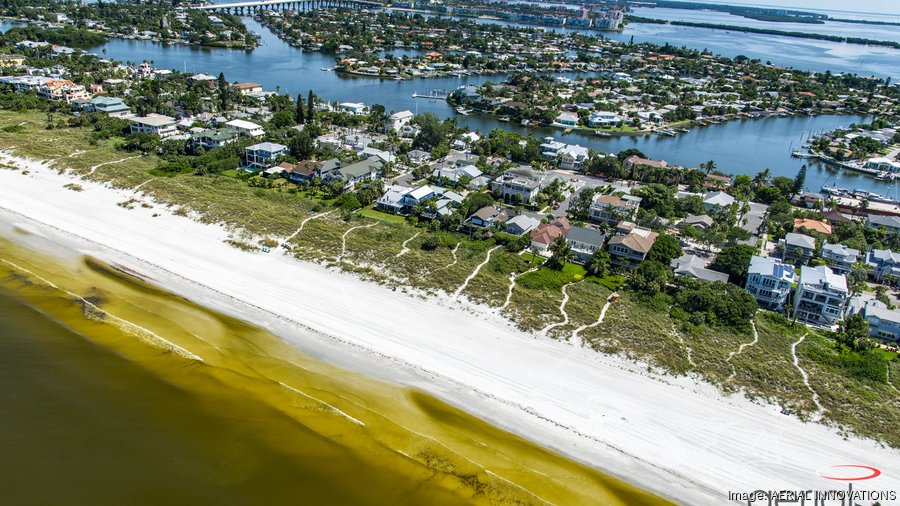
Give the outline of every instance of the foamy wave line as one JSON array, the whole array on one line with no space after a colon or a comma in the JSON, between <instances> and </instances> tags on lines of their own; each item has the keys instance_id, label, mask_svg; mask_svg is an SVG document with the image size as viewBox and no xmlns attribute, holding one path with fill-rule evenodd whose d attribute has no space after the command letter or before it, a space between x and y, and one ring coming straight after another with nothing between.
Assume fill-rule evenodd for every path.
<instances>
[{"instance_id":1,"label":"foamy wave line","mask_svg":"<svg viewBox=\"0 0 900 506\"><path fill-rule=\"evenodd\" d=\"M351 416L338 408L327 402L304 392L296 388L286 384L284 382L278 381L279 384L284 388L320 403L326 406L336 413L344 417L354 423L361 426L365 426L365 423Z\"/></svg>"},{"instance_id":2,"label":"foamy wave line","mask_svg":"<svg viewBox=\"0 0 900 506\"><path fill-rule=\"evenodd\" d=\"M145 342L156 345L175 353L182 357L203 362L202 358L182 347L162 337L150 330L125 319L119 317L107 311L102 309L81 296L58 286L49 280L19 265L5 259L0 259L0 261L37 279L49 286L59 291L77 299L86 305L108 316L115 322L114 325L121 330L128 332L140 338Z\"/></svg>"}]
</instances>

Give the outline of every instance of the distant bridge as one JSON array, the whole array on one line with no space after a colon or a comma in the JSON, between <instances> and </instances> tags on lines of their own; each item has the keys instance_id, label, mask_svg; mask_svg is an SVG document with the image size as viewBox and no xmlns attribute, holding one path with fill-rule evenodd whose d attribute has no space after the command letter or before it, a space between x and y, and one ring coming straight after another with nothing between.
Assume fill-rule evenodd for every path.
<instances>
[{"instance_id":1,"label":"distant bridge","mask_svg":"<svg viewBox=\"0 0 900 506\"><path fill-rule=\"evenodd\" d=\"M259 0L205 5L193 7L193 9L209 11L224 12L230 14L243 15L267 10L278 11L307 11L325 8L370 9L381 8L385 6L378 2L362 0Z\"/></svg>"}]
</instances>

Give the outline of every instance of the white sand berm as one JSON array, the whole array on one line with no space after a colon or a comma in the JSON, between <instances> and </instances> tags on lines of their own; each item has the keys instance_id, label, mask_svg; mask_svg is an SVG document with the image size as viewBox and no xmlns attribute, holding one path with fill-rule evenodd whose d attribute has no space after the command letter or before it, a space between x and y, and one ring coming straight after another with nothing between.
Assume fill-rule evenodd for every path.
<instances>
[{"instance_id":1,"label":"white sand berm","mask_svg":"<svg viewBox=\"0 0 900 506\"><path fill-rule=\"evenodd\" d=\"M428 391L484 419L645 488L685 504L726 504L729 491L846 489L846 485L818 477L817 470L837 464L863 464L880 468L884 474L877 479L854 483L854 489L900 490L900 453L869 440L842 437L834 429L781 414L776 407L755 404L738 395L725 398L714 386L696 380L647 373L645 365L517 331L505 320L488 311L466 311L467 303L415 297L273 252L267 254L243 252L224 243L228 231L171 214L161 207L125 209L116 205L134 194L62 175L43 164L0 153L0 162L26 168L29 172L0 169L0 234L38 245L57 244L135 271L163 287L207 306L263 326L312 355L361 372ZM62 188L73 180L85 189L80 192ZM13 227L32 229L33 235L13 234Z\"/></svg>"}]
</instances>

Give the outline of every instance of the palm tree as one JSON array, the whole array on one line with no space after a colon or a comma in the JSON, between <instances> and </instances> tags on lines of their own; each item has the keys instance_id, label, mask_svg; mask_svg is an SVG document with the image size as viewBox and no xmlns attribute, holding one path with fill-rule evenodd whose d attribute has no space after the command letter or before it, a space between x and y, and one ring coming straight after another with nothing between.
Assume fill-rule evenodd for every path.
<instances>
[{"instance_id":1,"label":"palm tree","mask_svg":"<svg viewBox=\"0 0 900 506\"><path fill-rule=\"evenodd\" d=\"M718 167L714 160L710 160L701 164L701 168L708 174L709 174Z\"/></svg>"},{"instance_id":2,"label":"palm tree","mask_svg":"<svg viewBox=\"0 0 900 506\"><path fill-rule=\"evenodd\" d=\"M560 270L564 267L566 263L570 262L574 256L574 254L570 246L564 237L561 236L554 240L549 247L552 255L548 263L553 268Z\"/></svg>"},{"instance_id":3,"label":"palm tree","mask_svg":"<svg viewBox=\"0 0 900 506\"><path fill-rule=\"evenodd\" d=\"M771 176L771 171L766 167L764 170L756 174L752 181L753 188L757 188L766 184Z\"/></svg>"}]
</instances>

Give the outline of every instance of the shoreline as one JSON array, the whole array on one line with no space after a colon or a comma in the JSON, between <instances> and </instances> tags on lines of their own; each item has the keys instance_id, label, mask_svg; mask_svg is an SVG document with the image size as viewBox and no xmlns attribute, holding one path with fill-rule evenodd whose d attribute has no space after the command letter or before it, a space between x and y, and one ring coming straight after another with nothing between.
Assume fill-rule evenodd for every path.
<instances>
[{"instance_id":1,"label":"shoreline","mask_svg":"<svg viewBox=\"0 0 900 506\"><path fill-rule=\"evenodd\" d=\"M125 209L114 205L118 200L142 195L67 176L41 163L3 155L5 161L27 166L29 173L0 169L0 207L15 215L0 219L14 226L23 220L33 223L41 233L76 245L78 250L141 274L179 295L264 327L315 357L368 374L427 391L494 424L657 494L690 504L720 504L730 490L822 488L829 485L815 475L815 470L839 460L862 461L885 469L900 468L900 453L859 438L843 441L834 429L788 417L737 395L725 398L712 386L689 378L643 373L642 364L518 332L496 314L463 310L451 303L410 297L346 274L276 254L246 253L224 244L228 231L174 215L155 204L156 209ZM76 179L85 191L68 191L61 186ZM762 460L765 469L755 469L747 464Z\"/></svg>"}]
</instances>

